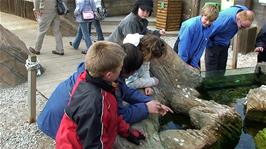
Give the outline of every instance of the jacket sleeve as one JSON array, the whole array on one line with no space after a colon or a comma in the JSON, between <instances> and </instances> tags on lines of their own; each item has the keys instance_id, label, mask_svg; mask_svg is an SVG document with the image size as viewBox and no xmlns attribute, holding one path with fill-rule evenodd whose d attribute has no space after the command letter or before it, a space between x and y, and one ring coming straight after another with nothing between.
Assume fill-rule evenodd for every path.
<instances>
[{"instance_id":1,"label":"jacket sleeve","mask_svg":"<svg viewBox=\"0 0 266 149\"><path fill-rule=\"evenodd\" d=\"M199 67L200 59L201 57L204 49L200 48L198 52L197 50L196 52L191 59L192 59L190 65L195 68L201 68Z\"/></svg>"},{"instance_id":2,"label":"jacket sleeve","mask_svg":"<svg viewBox=\"0 0 266 149\"><path fill-rule=\"evenodd\" d=\"M129 134L129 129L130 125L120 116L118 116L117 123L118 128L117 133L122 136L125 137L127 137Z\"/></svg>"},{"instance_id":3,"label":"jacket sleeve","mask_svg":"<svg viewBox=\"0 0 266 149\"><path fill-rule=\"evenodd\" d=\"M101 148L102 144L101 139L101 132L102 128L101 117L102 108L101 101L100 97L99 97L95 95L91 95L89 96L85 94L80 94L82 95L74 95L74 96L71 101L69 107L66 108L66 113L77 125L77 130L76 130L79 137L80 143L82 144L83 148ZM80 100L75 100L75 96L79 96L78 99ZM91 101L89 102L85 102L89 100Z\"/></svg>"},{"instance_id":4,"label":"jacket sleeve","mask_svg":"<svg viewBox=\"0 0 266 149\"><path fill-rule=\"evenodd\" d=\"M124 85L123 90L123 91L125 94L125 98L124 100L129 103L132 104L140 103L144 103L148 102L152 100L152 97L148 96L145 95L136 89L130 88L126 85Z\"/></svg>"},{"instance_id":5,"label":"jacket sleeve","mask_svg":"<svg viewBox=\"0 0 266 149\"><path fill-rule=\"evenodd\" d=\"M191 60L190 65L195 68L200 68L199 63L200 63L200 59L202 55L204 50L206 47L208 40L208 39L203 36L205 35L202 35L202 37L201 41L198 46L198 48L193 52L195 52L193 56L192 58L191 56ZM201 35L198 36L201 37Z\"/></svg>"},{"instance_id":6,"label":"jacket sleeve","mask_svg":"<svg viewBox=\"0 0 266 149\"><path fill-rule=\"evenodd\" d=\"M190 25L183 24L183 26L181 28L179 38L180 40L178 46L178 54L183 61L187 63L189 59L189 54L188 52L191 46L191 41L193 33L193 26L188 26Z\"/></svg>"},{"instance_id":7,"label":"jacket sleeve","mask_svg":"<svg viewBox=\"0 0 266 149\"><path fill-rule=\"evenodd\" d=\"M159 37L161 36L160 33L160 31L158 30L149 30L147 27L147 33L150 33Z\"/></svg>"},{"instance_id":8,"label":"jacket sleeve","mask_svg":"<svg viewBox=\"0 0 266 149\"><path fill-rule=\"evenodd\" d=\"M144 62L140 68L131 76L126 80L127 85L132 88L142 88L151 87L157 85L154 78L152 77L150 77L150 72L149 70L150 66L150 62Z\"/></svg>"},{"instance_id":9,"label":"jacket sleeve","mask_svg":"<svg viewBox=\"0 0 266 149\"><path fill-rule=\"evenodd\" d=\"M96 4L94 0L90 0L91 9L95 12L96 10L97 12L96 8Z\"/></svg>"},{"instance_id":10,"label":"jacket sleeve","mask_svg":"<svg viewBox=\"0 0 266 149\"><path fill-rule=\"evenodd\" d=\"M145 103L137 103L135 104L130 104L126 106L124 106L120 108L119 109L119 114L122 115L123 119L129 123L131 124L139 122L142 120L147 118L149 114L147 107Z\"/></svg>"},{"instance_id":11,"label":"jacket sleeve","mask_svg":"<svg viewBox=\"0 0 266 149\"><path fill-rule=\"evenodd\" d=\"M126 37L127 33L128 34L138 33L139 31L137 27L137 26L136 22L128 21L130 22L125 22L121 27L123 36Z\"/></svg>"},{"instance_id":12,"label":"jacket sleeve","mask_svg":"<svg viewBox=\"0 0 266 149\"><path fill-rule=\"evenodd\" d=\"M266 24L265 24L259 33L256 39L256 47L262 47L266 48Z\"/></svg>"}]
</instances>

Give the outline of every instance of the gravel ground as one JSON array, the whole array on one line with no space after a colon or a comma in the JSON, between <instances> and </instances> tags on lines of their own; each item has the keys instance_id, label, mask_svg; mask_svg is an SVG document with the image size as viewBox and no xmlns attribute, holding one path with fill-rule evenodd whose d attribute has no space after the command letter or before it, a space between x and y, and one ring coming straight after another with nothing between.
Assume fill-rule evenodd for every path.
<instances>
[{"instance_id":1,"label":"gravel ground","mask_svg":"<svg viewBox=\"0 0 266 149\"><path fill-rule=\"evenodd\" d=\"M0 115L1 119L0 126L0 148L5 149L42 149L40 148L46 149L55 148L55 144L53 140L48 137L39 130L36 123L30 124L27 122L28 109L27 104L27 83L24 83L15 87L5 88L1 88L0 93ZM37 108L37 115L46 103L46 99L41 96L37 94L36 100Z\"/></svg>"},{"instance_id":2,"label":"gravel ground","mask_svg":"<svg viewBox=\"0 0 266 149\"><path fill-rule=\"evenodd\" d=\"M30 124L27 121L27 102L26 104L27 98L27 83L14 87L4 88L0 88L0 115L1 119L0 124L0 148L5 149L49 149L55 148L55 142L40 131L37 127L36 123ZM238 67L251 67L255 66L256 62L256 53L253 52L246 55L239 54L239 58ZM38 94L37 93L37 116L43 108L47 100ZM164 37L165 41L170 45L174 44L176 37ZM229 60L232 55L231 51L229 54Z\"/></svg>"}]
</instances>

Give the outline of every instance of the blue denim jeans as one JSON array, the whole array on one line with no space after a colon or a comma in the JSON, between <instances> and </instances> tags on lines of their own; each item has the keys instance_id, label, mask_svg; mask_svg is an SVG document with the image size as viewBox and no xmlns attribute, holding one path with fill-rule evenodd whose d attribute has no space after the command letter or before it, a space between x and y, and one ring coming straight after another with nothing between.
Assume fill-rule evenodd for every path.
<instances>
[{"instance_id":1,"label":"blue denim jeans","mask_svg":"<svg viewBox=\"0 0 266 149\"><path fill-rule=\"evenodd\" d=\"M101 27L100 22L99 20L94 20L93 22L89 22L89 31L91 36L91 24L93 23L96 29L96 30L98 41L103 40L104 40L104 39Z\"/></svg>"},{"instance_id":2,"label":"blue denim jeans","mask_svg":"<svg viewBox=\"0 0 266 149\"><path fill-rule=\"evenodd\" d=\"M88 49L92 44L92 42L90 36L90 32L88 28L88 26L89 22L79 22L79 25L75 39L72 44L72 45L74 49L78 49L79 46L83 36L84 39L86 44L87 49L85 51L89 50Z\"/></svg>"}]
</instances>

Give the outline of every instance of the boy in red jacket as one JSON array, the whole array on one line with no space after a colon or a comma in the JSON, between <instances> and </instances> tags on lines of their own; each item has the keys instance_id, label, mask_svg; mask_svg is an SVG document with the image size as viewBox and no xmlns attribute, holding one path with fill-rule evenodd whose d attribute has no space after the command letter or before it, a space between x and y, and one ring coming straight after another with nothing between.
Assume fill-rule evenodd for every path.
<instances>
[{"instance_id":1,"label":"boy in red jacket","mask_svg":"<svg viewBox=\"0 0 266 149\"><path fill-rule=\"evenodd\" d=\"M114 82L118 77L122 68L124 58L126 55L122 47L117 44L105 41L99 41L90 47L85 58L86 71L83 72L78 78L73 88L69 105L65 108L65 112L56 136L56 149L62 149L71 148L75 149L84 148L98 148L111 149L116 137L117 133L135 143L140 143L137 140L145 139L144 135L136 129L132 129L118 114L117 101L115 95L116 84Z\"/></svg>"}]
</instances>

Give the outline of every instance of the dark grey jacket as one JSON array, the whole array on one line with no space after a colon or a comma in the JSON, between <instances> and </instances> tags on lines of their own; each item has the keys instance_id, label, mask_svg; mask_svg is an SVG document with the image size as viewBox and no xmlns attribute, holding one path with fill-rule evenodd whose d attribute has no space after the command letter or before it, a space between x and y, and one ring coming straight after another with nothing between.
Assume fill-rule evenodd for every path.
<instances>
[{"instance_id":1,"label":"dark grey jacket","mask_svg":"<svg viewBox=\"0 0 266 149\"><path fill-rule=\"evenodd\" d=\"M152 31L148 30L147 25L148 27L148 20L146 19L142 19L131 12L131 13L124 18L120 23L118 26L112 33L108 38L107 40L113 42L117 43L121 45L122 45L123 40L127 34L131 34L138 33L144 35L148 33L152 33L158 36L160 36L159 32L158 30L154 31Z\"/></svg>"}]
</instances>

